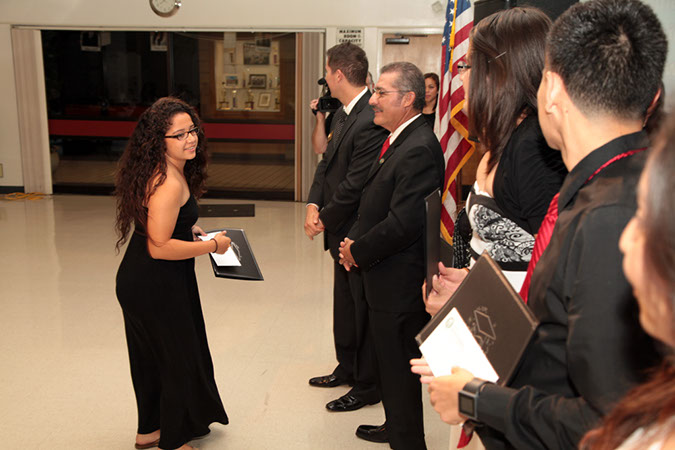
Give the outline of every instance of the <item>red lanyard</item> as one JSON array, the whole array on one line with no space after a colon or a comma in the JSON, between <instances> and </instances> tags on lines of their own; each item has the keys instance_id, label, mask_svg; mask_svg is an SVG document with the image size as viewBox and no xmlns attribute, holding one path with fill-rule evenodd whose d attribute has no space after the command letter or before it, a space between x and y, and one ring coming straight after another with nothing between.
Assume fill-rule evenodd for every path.
<instances>
[{"instance_id":1,"label":"red lanyard","mask_svg":"<svg viewBox=\"0 0 675 450\"><path fill-rule=\"evenodd\" d=\"M632 155L646 150L648 148L644 146L644 148L632 150L617 155L606 162L601 166L586 180L585 185L596 175L613 163L619 160Z\"/></svg>"}]
</instances>

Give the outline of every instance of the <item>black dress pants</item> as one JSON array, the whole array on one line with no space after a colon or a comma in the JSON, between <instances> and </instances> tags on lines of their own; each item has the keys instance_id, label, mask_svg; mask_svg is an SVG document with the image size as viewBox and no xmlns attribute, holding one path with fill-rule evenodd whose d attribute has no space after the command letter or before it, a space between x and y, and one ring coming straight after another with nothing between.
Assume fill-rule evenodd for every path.
<instances>
[{"instance_id":1,"label":"black dress pants","mask_svg":"<svg viewBox=\"0 0 675 450\"><path fill-rule=\"evenodd\" d=\"M354 365L357 347L355 313L355 307L348 278L348 272L338 263L334 261L333 312L333 330L335 347L338 364L333 373L339 378L349 380L354 380Z\"/></svg>"},{"instance_id":2,"label":"black dress pants","mask_svg":"<svg viewBox=\"0 0 675 450\"><path fill-rule=\"evenodd\" d=\"M348 393L366 402L371 403L379 402L380 396L376 386L376 371L373 345L368 332L368 310L363 291L361 276L357 269L348 273L341 264L334 262L334 297L333 328L336 353L338 364L333 373L340 378L354 381L354 386Z\"/></svg>"},{"instance_id":3,"label":"black dress pants","mask_svg":"<svg viewBox=\"0 0 675 450\"><path fill-rule=\"evenodd\" d=\"M421 354L414 338L429 320L429 316L425 311L413 312L386 312L369 309L369 322L376 355L378 374L378 383L385 412L390 447L397 450L421 450L426 449L424 434L422 394L419 376L411 372L409 360L413 358L419 358Z\"/></svg>"}]
</instances>

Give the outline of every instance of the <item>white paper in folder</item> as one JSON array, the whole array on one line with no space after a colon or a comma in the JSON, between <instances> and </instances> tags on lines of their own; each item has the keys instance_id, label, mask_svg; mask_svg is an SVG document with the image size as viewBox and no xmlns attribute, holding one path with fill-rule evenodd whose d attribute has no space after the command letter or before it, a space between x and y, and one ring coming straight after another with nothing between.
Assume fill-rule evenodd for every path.
<instances>
[{"instance_id":1,"label":"white paper in folder","mask_svg":"<svg viewBox=\"0 0 675 450\"><path fill-rule=\"evenodd\" d=\"M239 259L233 249L233 246L230 246L227 251L223 254L219 254L211 252L212 257L213 256L214 260L218 266L241 266ZM203 241L210 240L220 232L213 232L208 234L205 236L199 236Z\"/></svg>"},{"instance_id":2,"label":"white paper in folder","mask_svg":"<svg viewBox=\"0 0 675 450\"><path fill-rule=\"evenodd\" d=\"M482 350L456 308L453 308L447 316L426 339L420 347L421 351L434 375L439 376L450 375L452 368L456 366L466 369L476 377L496 383L499 377Z\"/></svg>"}]
</instances>

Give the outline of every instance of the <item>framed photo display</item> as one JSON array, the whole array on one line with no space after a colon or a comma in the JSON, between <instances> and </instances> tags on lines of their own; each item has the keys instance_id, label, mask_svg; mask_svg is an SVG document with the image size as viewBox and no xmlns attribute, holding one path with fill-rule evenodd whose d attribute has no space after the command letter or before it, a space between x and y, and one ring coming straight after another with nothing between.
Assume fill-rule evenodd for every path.
<instances>
[{"instance_id":1,"label":"framed photo display","mask_svg":"<svg viewBox=\"0 0 675 450\"><path fill-rule=\"evenodd\" d=\"M223 75L224 83L225 87L230 88L235 88L239 87L239 78L237 74L225 74Z\"/></svg>"},{"instance_id":2,"label":"framed photo display","mask_svg":"<svg viewBox=\"0 0 675 450\"><path fill-rule=\"evenodd\" d=\"M249 76L248 87L255 89L265 89L267 85L267 74L250 74Z\"/></svg>"},{"instance_id":3,"label":"framed photo display","mask_svg":"<svg viewBox=\"0 0 675 450\"><path fill-rule=\"evenodd\" d=\"M243 43L243 61L245 65L270 65L270 42L268 38L257 42Z\"/></svg>"},{"instance_id":4,"label":"framed photo display","mask_svg":"<svg viewBox=\"0 0 675 450\"><path fill-rule=\"evenodd\" d=\"M294 37L284 34L257 32L253 34L246 32L224 32L221 39L213 39L213 62L215 89L215 105L216 115L220 111L231 113L239 111L259 111L264 114L274 113L279 114L283 108L280 99L286 97L287 86L282 84L281 67L293 59L289 56L294 50ZM281 55L286 54L287 62ZM283 114L291 114L287 110Z\"/></svg>"},{"instance_id":5,"label":"framed photo display","mask_svg":"<svg viewBox=\"0 0 675 450\"><path fill-rule=\"evenodd\" d=\"M261 93L258 99L258 105L256 105L260 108L269 108L271 101L271 94L269 93Z\"/></svg>"}]
</instances>

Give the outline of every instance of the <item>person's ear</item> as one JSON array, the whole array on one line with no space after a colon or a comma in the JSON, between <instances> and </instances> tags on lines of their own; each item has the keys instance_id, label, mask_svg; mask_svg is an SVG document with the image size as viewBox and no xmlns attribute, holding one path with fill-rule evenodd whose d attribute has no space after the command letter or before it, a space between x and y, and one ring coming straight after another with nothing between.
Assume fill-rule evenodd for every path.
<instances>
[{"instance_id":1,"label":"person's ear","mask_svg":"<svg viewBox=\"0 0 675 450\"><path fill-rule=\"evenodd\" d=\"M548 70L544 70L542 81L544 91L543 100L544 103L543 108L545 112L549 114L557 112L559 113L567 110L567 105L570 100L564 83L561 77L558 73Z\"/></svg>"},{"instance_id":2,"label":"person's ear","mask_svg":"<svg viewBox=\"0 0 675 450\"><path fill-rule=\"evenodd\" d=\"M649 106L647 109L644 120L643 127L644 127L655 110L658 105L662 95L662 87L660 87L656 93Z\"/></svg>"},{"instance_id":3,"label":"person's ear","mask_svg":"<svg viewBox=\"0 0 675 450\"><path fill-rule=\"evenodd\" d=\"M412 106L415 100L415 93L414 93L410 91L410 92L405 93L402 100L402 104L404 107L408 107Z\"/></svg>"},{"instance_id":4,"label":"person's ear","mask_svg":"<svg viewBox=\"0 0 675 450\"><path fill-rule=\"evenodd\" d=\"M544 70L542 76L540 87L541 93L539 97L540 104L538 104L538 108L545 112L545 113L550 114L553 110L553 87L552 83L553 79L553 73L548 70Z\"/></svg>"}]
</instances>

